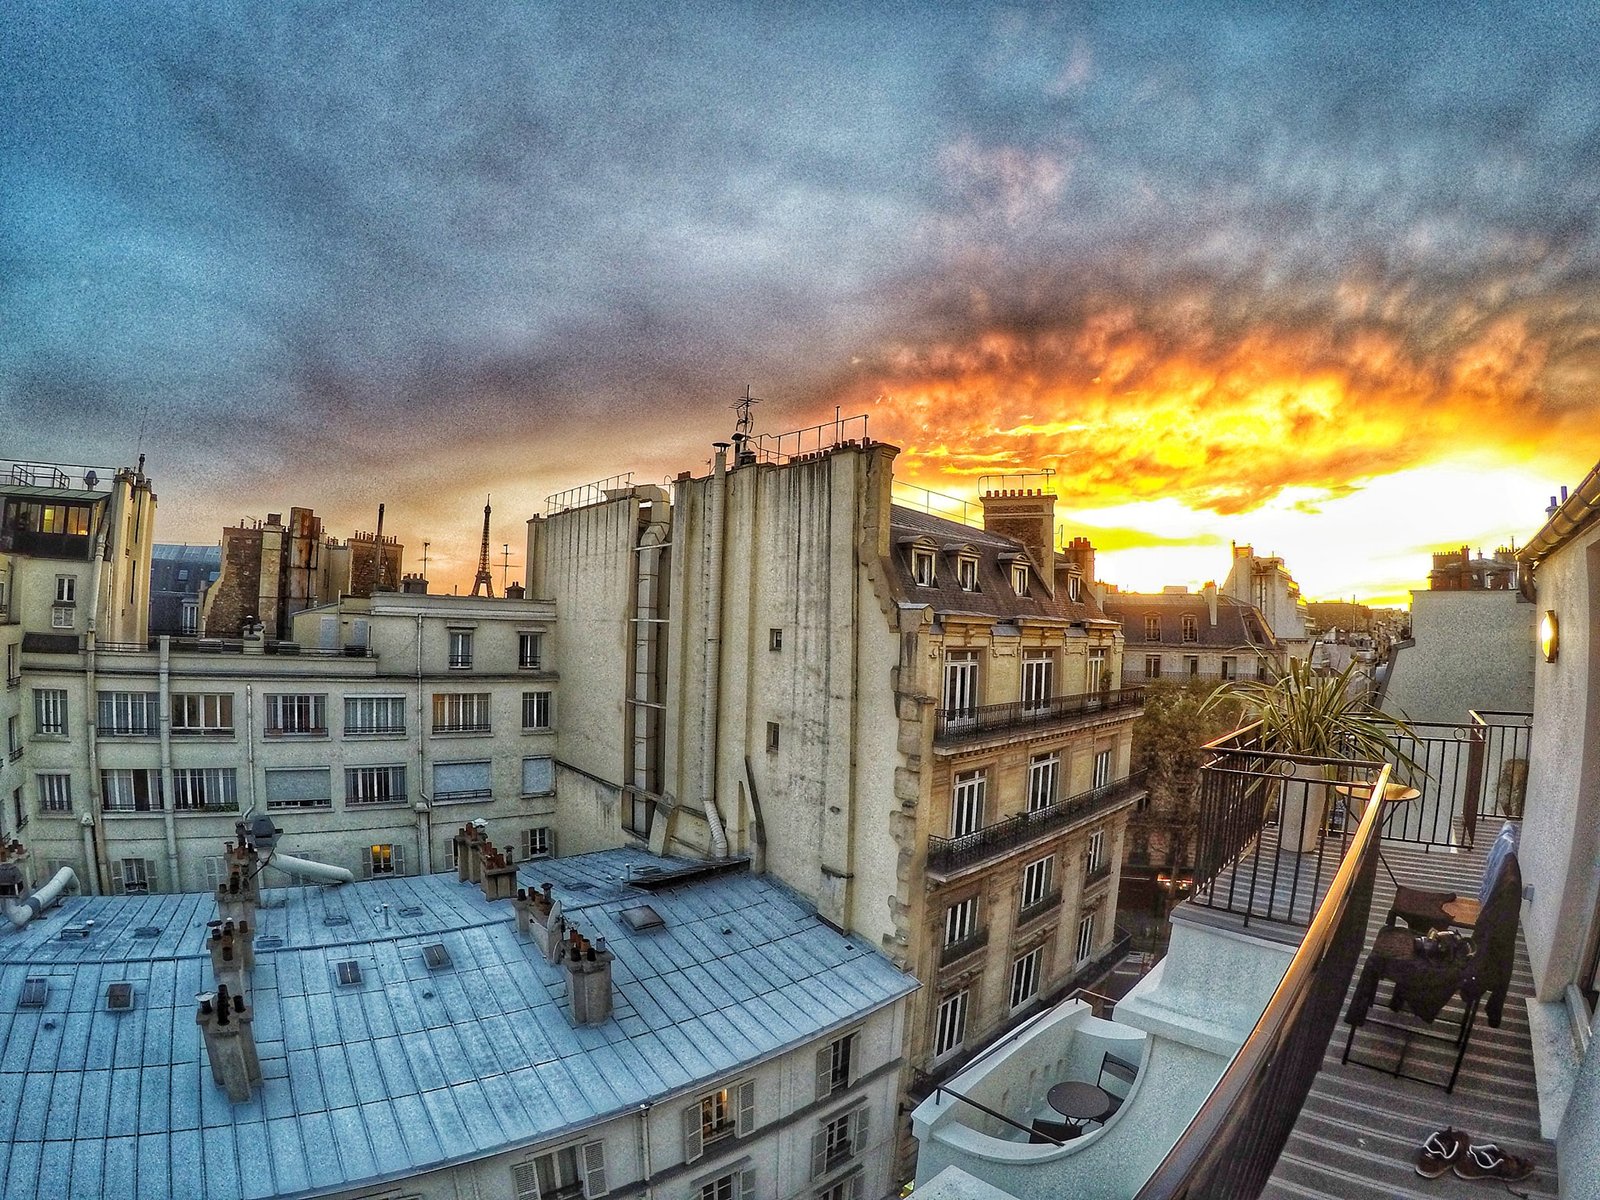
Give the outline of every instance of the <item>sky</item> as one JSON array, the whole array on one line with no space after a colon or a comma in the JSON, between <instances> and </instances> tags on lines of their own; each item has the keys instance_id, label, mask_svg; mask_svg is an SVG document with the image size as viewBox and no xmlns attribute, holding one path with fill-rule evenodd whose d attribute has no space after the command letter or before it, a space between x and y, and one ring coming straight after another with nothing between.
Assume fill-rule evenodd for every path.
<instances>
[{"instance_id":1,"label":"sky","mask_svg":"<svg viewBox=\"0 0 1600 1200\"><path fill-rule=\"evenodd\" d=\"M987 476L1051 469L1064 531L1096 541L1101 577L1131 589L1224 576L1232 540L1284 556L1309 597L1403 601L1438 549L1526 540L1553 494L1600 459L1600 97L1597 5L1203 4L597 6L548 4L8 3L0 85L0 456L117 466L144 454L160 498L158 538L214 543L224 523L311 506L335 534L373 528L379 502L415 570L427 538L434 588L471 585L485 494L492 495L496 583L504 543L518 578L525 520L560 490L631 470L639 482L703 471L744 387L753 388L757 432L773 434L864 413L870 436L899 445L898 475L940 493L971 497Z\"/></svg>"}]
</instances>

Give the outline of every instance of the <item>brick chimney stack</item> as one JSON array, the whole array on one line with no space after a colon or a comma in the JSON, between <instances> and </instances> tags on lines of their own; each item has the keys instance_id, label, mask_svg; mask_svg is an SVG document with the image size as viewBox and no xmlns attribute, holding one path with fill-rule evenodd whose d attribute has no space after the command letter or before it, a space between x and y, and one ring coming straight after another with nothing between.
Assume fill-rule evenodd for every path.
<instances>
[{"instance_id":1,"label":"brick chimney stack","mask_svg":"<svg viewBox=\"0 0 1600 1200\"><path fill-rule=\"evenodd\" d=\"M539 892L528 893L527 912L530 919L528 931L545 959L552 964L560 962L562 958L567 927L559 900L552 897L552 885L546 881Z\"/></svg>"},{"instance_id":2,"label":"brick chimney stack","mask_svg":"<svg viewBox=\"0 0 1600 1200\"><path fill-rule=\"evenodd\" d=\"M564 962L571 1018L578 1025L598 1025L609 1019L612 1011L612 953L605 948L604 938L591 942L575 930L571 930Z\"/></svg>"},{"instance_id":3,"label":"brick chimney stack","mask_svg":"<svg viewBox=\"0 0 1600 1200\"><path fill-rule=\"evenodd\" d=\"M252 924L255 910L259 900L259 887L254 867L254 855L251 853L249 867L241 867L231 862L227 879L218 885L215 897L220 920L233 921L236 926Z\"/></svg>"},{"instance_id":4,"label":"brick chimney stack","mask_svg":"<svg viewBox=\"0 0 1600 1200\"><path fill-rule=\"evenodd\" d=\"M1208 607L1210 624L1214 629L1218 624L1218 587L1214 581L1208 581L1203 587L1202 592Z\"/></svg>"},{"instance_id":5,"label":"brick chimney stack","mask_svg":"<svg viewBox=\"0 0 1600 1200\"><path fill-rule=\"evenodd\" d=\"M249 974L254 965L252 933L248 920L225 919L213 925L208 944L215 981L220 988L225 987L230 994L241 997L248 995Z\"/></svg>"},{"instance_id":6,"label":"brick chimney stack","mask_svg":"<svg viewBox=\"0 0 1600 1200\"><path fill-rule=\"evenodd\" d=\"M242 996L230 992L226 986L220 986L215 993L202 993L197 999L196 1023L200 1026L214 1082L226 1091L232 1103L250 1100L253 1085L260 1082L262 1075L253 1036L253 1013Z\"/></svg>"},{"instance_id":7,"label":"brick chimney stack","mask_svg":"<svg viewBox=\"0 0 1600 1200\"><path fill-rule=\"evenodd\" d=\"M512 897L516 889L516 866L513 860L513 848L507 845L503 852L484 842L481 851L481 883L485 899L491 902Z\"/></svg>"},{"instance_id":8,"label":"brick chimney stack","mask_svg":"<svg viewBox=\"0 0 1600 1200\"><path fill-rule=\"evenodd\" d=\"M1084 594L1089 595L1095 584L1095 547L1087 537L1079 536L1073 538L1060 552L1063 563L1076 566L1083 583Z\"/></svg>"},{"instance_id":9,"label":"brick chimney stack","mask_svg":"<svg viewBox=\"0 0 1600 1200\"><path fill-rule=\"evenodd\" d=\"M1055 494L1042 489L1012 489L985 493L981 497L985 531L1012 539L1024 547L1038 574L1053 596L1055 585L1054 517Z\"/></svg>"}]
</instances>

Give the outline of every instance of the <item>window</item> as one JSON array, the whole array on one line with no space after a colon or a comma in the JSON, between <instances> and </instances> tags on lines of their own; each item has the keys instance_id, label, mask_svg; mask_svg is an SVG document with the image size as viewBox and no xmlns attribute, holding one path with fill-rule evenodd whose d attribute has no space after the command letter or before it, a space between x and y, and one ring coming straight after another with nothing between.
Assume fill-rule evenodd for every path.
<instances>
[{"instance_id":1,"label":"window","mask_svg":"<svg viewBox=\"0 0 1600 1200\"><path fill-rule=\"evenodd\" d=\"M1192 678L1198 677L1200 660L1198 655L1189 655L1185 657L1185 666L1186 674Z\"/></svg>"},{"instance_id":2,"label":"window","mask_svg":"<svg viewBox=\"0 0 1600 1200\"><path fill-rule=\"evenodd\" d=\"M653 817L653 802L647 795L629 787L624 792L622 819L623 828L630 833L646 838L650 835Z\"/></svg>"},{"instance_id":3,"label":"window","mask_svg":"<svg viewBox=\"0 0 1600 1200\"><path fill-rule=\"evenodd\" d=\"M347 696L344 701L344 735L351 736L396 735L405 733L405 697L397 695L376 695L372 696Z\"/></svg>"},{"instance_id":4,"label":"window","mask_svg":"<svg viewBox=\"0 0 1600 1200\"><path fill-rule=\"evenodd\" d=\"M433 697L433 733L490 732L490 693L435 693Z\"/></svg>"},{"instance_id":5,"label":"window","mask_svg":"<svg viewBox=\"0 0 1600 1200\"><path fill-rule=\"evenodd\" d=\"M981 828L983 821L984 798L986 787L986 772L980 770L956 774L952 797L951 837L958 838L974 832Z\"/></svg>"},{"instance_id":6,"label":"window","mask_svg":"<svg viewBox=\"0 0 1600 1200\"><path fill-rule=\"evenodd\" d=\"M265 796L267 809L331 809L331 773L328 767L269 769L265 771Z\"/></svg>"},{"instance_id":7,"label":"window","mask_svg":"<svg viewBox=\"0 0 1600 1200\"><path fill-rule=\"evenodd\" d=\"M326 694L267 694L265 698L266 708L266 728L266 736L327 735Z\"/></svg>"},{"instance_id":8,"label":"window","mask_svg":"<svg viewBox=\"0 0 1600 1200\"><path fill-rule=\"evenodd\" d=\"M1198 622L1196 616L1185 613L1182 617L1182 640L1186 643L1198 642Z\"/></svg>"},{"instance_id":9,"label":"window","mask_svg":"<svg viewBox=\"0 0 1600 1200\"><path fill-rule=\"evenodd\" d=\"M230 868L226 856L207 856L203 860L205 891L214 893L218 887L227 883L230 872Z\"/></svg>"},{"instance_id":10,"label":"window","mask_svg":"<svg viewBox=\"0 0 1600 1200\"><path fill-rule=\"evenodd\" d=\"M57 606L52 609L52 629L75 629L75 610L69 606Z\"/></svg>"},{"instance_id":11,"label":"window","mask_svg":"<svg viewBox=\"0 0 1600 1200\"><path fill-rule=\"evenodd\" d=\"M37 777L41 811L47 813L72 813L71 774L64 772L40 773Z\"/></svg>"},{"instance_id":12,"label":"window","mask_svg":"<svg viewBox=\"0 0 1600 1200\"><path fill-rule=\"evenodd\" d=\"M387 766L367 766L347 768L345 772L345 803L355 805L403 802L407 799L405 766L401 765Z\"/></svg>"},{"instance_id":13,"label":"window","mask_svg":"<svg viewBox=\"0 0 1600 1200\"><path fill-rule=\"evenodd\" d=\"M75 603L76 577L71 575L58 575L56 578L55 605L71 605Z\"/></svg>"},{"instance_id":14,"label":"window","mask_svg":"<svg viewBox=\"0 0 1600 1200\"><path fill-rule=\"evenodd\" d=\"M1029 572L1026 563L1013 563L1011 570L1011 576L1013 589L1018 596L1029 596Z\"/></svg>"},{"instance_id":15,"label":"window","mask_svg":"<svg viewBox=\"0 0 1600 1200\"><path fill-rule=\"evenodd\" d=\"M943 946L947 948L960 944L970 939L977 931L977 922L979 899L978 895L972 895L947 907L945 914Z\"/></svg>"},{"instance_id":16,"label":"window","mask_svg":"<svg viewBox=\"0 0 1600 1200\"><path fill-rule=\"evenodd\" d=\"M68 714L67 709L67 692L63 689L34 689L35 733L39 735L64 736L67 731Z\"/></svg>"},{"instance_id":17,"label":"window","mask_svg":"<svg viewBox=\"0 0 1600 1200\"><path fill-rule=\"evenodd\" d=\"M8 687L15 687L20 681L20 671L18 659L19 645L15 642L8 642L5 649L5 667L6 679Z\"/></svg>"},{"instance_id":18,"label":"window","mask_svg":"<svg viewBox=\"0 0 1600 1200\"><path fill-rule=\"evenodd\" d=\"M754 1130L754 1081L745 1081L705 1094L682 1110L685 1164L695 1161L704 1154L706 1145L726 1137L742 1137Z\"/></svg>"},{"instance_id":19,"label":"window","mask_svg":"<svg viewBox=\"0 0 1600 1200\"><path fill-rule=\"evenodd\" d=\"M912 550L912 570L914 582L919 586L931 587L936 585L936 555L932 549L916 548Z\"/></svg>"},{"instance_id":20,"label":"window","mask_svg":"<svg viewBox=\"0 0 1600 1200\"><path fill-rule=\"evenodd\" d=\"M1024 869L1020 897L1020 909L1025 910L1041 903L1050 896L1054 870L1054 855L1029 863Z\"/></svg>"},{"instance_id":21,"label":"window","mask_svg":"<svg viewBox=\"0 0 1600 1200\"><path fill-rule=\"evenodd\" d=\"M975 720L978 695L978 656L976 650L949 651L946 656L944 684L944 713L947 725L970 723Z\"/></svg>"},{"instance_id":22,"label":"window","mask_svg":"<svg viewBox=\"0 0 1600 1200\"><path fill-rule=\"evenodd\" d=\"M518 633L518 665L520 669L537 670L541 667L542 657L542 633L523 631Z\"/></svg>"},{"instance_id":23,"label":"window","mask_svg":"<svg viewBox=\"0 0 1600 1200\"><path fill-rule=\"evenodd\" d=\"M1145 630L1145 641L1150 642L1162 642L1161 624L1159 615L1148 615L1144 618Z\"/></svg>"},{"instance_id":24,"label":"window","mask_svg":"<svg viewBox=\"0 0 1600 1200\"><path fill-rule=\"evenodd\" d=\"M960 1047L964 1040L969 994L966 989L945 998L939 1005L937 1010L933 1054L936 1059Z\"/></svg>"},{"instance_id":25,"label":"window","mask_svg":"<svg viewBox=\"0 0 1600 1200\"><path fill-rule=\"evenodd\" d=\"M1237 659L1233 656L1224 656L1221 660L1220 677L1224 680L1231 680L1237 678Z\"/></svg>"},{"instance_id":26,"label":"window","mask_svg":"<svg viewBox=\"0 0 1600 1200\"><path fill-rule=\"evenodd\" d=\"M1161 678L1162 659L1160 655L1146 655L1145 660L1145 674L1147 679L1156 680Z\"/></svg>"},{"instance_id":27,"label":"window","mask_svg":"<svg viewBox=\"0 0 1600 1200\"><path fill-rule=\"evenodd\" d=\"M198 599L191 597L184 597L180 603L180 632L184 634L195 634L198 630L200 605Z\"/></svg>"},{"instance_id":28,"label":"window","mask_svg":"<svg viewBox=\"0 0 1600 1200\"><path fill-rule=\"evenodd\" d=\"M766 748L769 753L774 753L778 751L780 743L780 728L777 722L766 722Z\"/></svg>"},{"instance_id":29,"label":"window","mask_svg":"<svg viewBox=\"0 0 1600 1200\"><path fill-rule=\"evenodd\" d=\"M401 875L405 874L404 855L404 846L397 844L375 844L365 848L364 854L365 876L371 878L388 875Z\"/></svg>"},{"instance_id":30,"label":"window","mask_svg":"<svg viewBox=\"0 0 1600 1200\"><path fill-rule=\"evenodd\" d=\"M229 693L175 693L172 697L172 732L176 734L229 735L233 734L233 696Z\"/></svg>"},{"instance_id":31,"label":"window","mask_svg":"<svg viewBox=\"0 0 1600 1200\"><path fill-rule=\"evenodd\" d=\"M733 1171L701 1184L697 1196L697 1200L754 1200L756 1194L755 1187L755 1174L753 1169L746 1168Z\"/></svg>"},{"instance_id":32,"label":"window","mask_svg":"<svg viewBox=\"0 0 1600 1200\"><path fill-rule=\"evenodd\" d=\"M550 756L536 756L522 759L522 793L523 797L547 795L554 791L553 760Z\"/></svg>"},{"instance_id":33,"label":"window","mask_svg":"<svg viewBox=\"0 0 1600 1200\"><path fill-rule=\"evenodd\" d=\"M1014 1010L1035 998L1038 992L1043 948L1037 947L1013 961L1010 981L1009 998L1010 1008Z\"/></svg>"},{"instance_id":34,"label":"window","mask_svg":"<svg viewBox=\"0 0 1600 1200\"><path fill-rule=\"evenodd\" d=\"M112 894L139 895L148 894L152 887L152 880L156 878L155 864L150 860L139 858L125 858L111 862Z\"/></svg>"},{"instance_id":35,"label":"window","mask_svg":"<svg viewBox=\"0 0 1600 1200\"><path fill-rule=\"evenodd\" d=\"M820 1100L848 1088L859 1074L860 1033L852 1033L836 1039L817 1052L816 1098Z\"/></svg>"},{"instance_id":36,"label":"window","mask_svg":"<svg viewBox=\"0 0 1600 1200\"><path fill-rule=\"evenodd\" d=\"M13 805L13 833L24 829L28 822L28 816L23 797L23 789L19 786L13 789L12 797Z\"/></svg>"},{"instance_id":37,"label":"window","mask_svg":"<svg viewBox=\"0 0 1600 1200\"><path fill-rule=\"evenodd\" d=\"M1024 711L1034 711L1047 708L1052 697L1053 656L1045 655L1025 656L1022 665L1022 691L1021 698Z\"/></svg>"},{"instance_id":38,"label":"window","mask_svg":"<svg viewBox=\"0 0 1600 1200\"><path fill-rule=\"evenodd\" d=\"M1082 601L1082 577L1076 574L1070 574L1067 582L1068 600L1075 603Z\"/></svg>"},{"instance_id":39,"label":"window","mask_svg":"<svg viewBox=\"0 0 1600 1200\"><path fill-rule=\"evenodd\" d=\"M1085 690L1092 691L1109 688L1112 682L1107 670L1107 654L1104 648L1096 648L1089 651L1087 659L1087 670L1088 678Z\"/></svg>"},{"instance_id":40,"label":"window","mask_svg":"<svg viewBox=\"0 0 1600 1200\"><path fill-rule=\"evenodd\" d=\"M490 762L485 760L460 762L435 762L433 766L433 801L443 803L491 799L493 795Z\"/></svg>"},{"instance_id":41,"label":"window","mask_svg":"<svg viewBox=\"0 0 1600 1200\"><path fill-rule=\"evenodd\" d=\"M10 758L14 761L21 756L23 749L20 732L20 718L14 714L7 718L7 749Z\"/></svg>"},{"instance_id":42,"label":"window","mask_svg":"<svg viewBox=\"0 0 1600 1200\"><path fill-rule=\"evenodd\" d=\"M236 769L231 767L221 768L175 768L173 772L174 792L174 808L181 811L232 811L237 809Z\"/></svg>"},{"instance_id":43,"label":"window","mask_svg":"<svg viewBox=\"0 0 1600 1200\"><path fill-rule=\"evenodd\" d=\"M577 1200L582 1197L595 1198L608 1194L603 1142L594 1141L559 1149L511 1167L514 1200Z\"/></svg>"},{"instance_id":44,"label":"window","mask_svg":"<svg viewBox=\"0 0 1600 1200\"><path fill-rule=\"evenodd\" d=\"M160 770L151 769L107 769L101 771L103 808L109 812L153 812L163 810L163 801Z\"/></svg>"},{"instance_id":45,"label":"window","mask_svg":"<svg viewBox=\"0 0 1600 1200\"><path fill-rule=\"evenodd\" d=\"M1085 859L1085 865L1088 872L1092 873L1100 869L1105 864L1104 847L1104 831L1096 830L1089 835L1088 844Z\"/></svg>"},{"instance_id":46,"label":"window","mask_svg":"<svg viewBox=\"0 0 1600 1200\"><path fill-rule=\"evenodd\" d=\"M554 855L554 834L550 827L541 826L524 829L521 836L521 857L523 861L548 858Z\"/></svg>"},{"instance_id":47,"label":"window","mask_svg":"<svg viewBox=\"0 0 1600 1200\"><path fill-rule=\"evenodd\" d=\"M976 557L963 554L957 561L957 582L961 590L968 592L978 592L978 561Z\"/></svg>"},{"instance_id":48,"label":"window","mask_svg":"<svg viewBox=\"0 0 1600 1200\"><path fill-rule=\"evenodd\" d=\"M783 630L780 628L771 628L769 631L769 651L778 652L782 651L783 637Z\"/></svg>"},{"instance_id":49,"label":"window","mask_svg":"<svg viewBox=\"0 0 1600 1200\"><path fill-rule=\"evenodd\" d=\"M1264 681L1268 679L1268 666L1266 660L1258 660L1256 674L1256 679Z\"/></svg>"},{"instance_id":50,"label":"window","mask_svg":"<svg viewBox=\"0 0 1600 1200\"><path fill-rule=\"evenodd\" d=\"M547 691L522 692L522 728L526 731L543 731L551 728L551 692Z\"/></svg>"},{"instance_id":51,"label":"window","mask_svg":"<svg viewBox=\"0 0 1600 1200\"><path fill-rule=\"evenodd\" d=\"M1054 804L1058 798L1059 772L1059 754L1051 753L1034 756L1030 759L1028 781L1028 812L1034 812Z\"/></svg>"},{"instance_id":52,"label":"window","mask_svg":"<svg viewBox=\"0 0 1600 1200\"><path fill-rule=\"evenodd\" d=\"M1111 780L1112 751L1108 749L1097 752L1094 759L1092 785L1092 789L1098 789L1108 786Z\"/></svg>"},{"instance_id":53,"label":"window","mask_svg":"<svg viewBox=\"0 0 1600 1200\"><path fill-rule=\"evenodd\" d=\"M147 736L156 734L159 729L159 695L153 692L102 691L97 694L97 720L99 732L106 735Z\"/></svg>"},{"instance_id":54,"label":"window","mask_svg":"<svg viewBox=\"0 0 1600 1200\"><path fill-rule=\"evenodd\" d=\"M823 1122L813 1139L811 1177L818 1179L848 1162L865 1148L867 1109L863 1106Z\"/></svg>"},{"instance_id":55,"label":"window","mask_svg":"<svg viewBox=\"0 0 1600 1200\"><path fill-rule=\"evenodd\" d=\"M1095 938L1096 913L1091 912L1081 920L1078 928L1076 948L1076 962L1082 963L1092 956Z\"/></svg>"},{"instance_id":56,"label":"window","mask_svg":"<svg viewBox=\"0 0 1600 1200\"><path fill-rule=\"evenodd\" d=\"M862 1200L864 1193L864 1172L856 1171L820 1191L816 1195L816 1200Z\"/></svg>"},{"instance_id":57,"label":"window","mask_svg":"<svg viewBox=\"0 0 1600 1200\"><path fill-rule=\"evenodd\" d=\"M448 630L449 650L448 664L451 669L465 669L472 667L473 655L473 632L469 630Z\"/></svg>"}]
</instances>

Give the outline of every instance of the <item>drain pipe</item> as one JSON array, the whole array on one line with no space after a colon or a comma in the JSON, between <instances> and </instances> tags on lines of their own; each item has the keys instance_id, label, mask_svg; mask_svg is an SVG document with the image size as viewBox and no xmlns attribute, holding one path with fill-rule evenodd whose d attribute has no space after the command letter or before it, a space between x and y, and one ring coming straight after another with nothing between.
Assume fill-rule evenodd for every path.
<instances>
[{"instance_id":1,"label":"drain pipe","mask_svg":"<svg viewBox=\"0 0 1600 1200\"><path fill-rule=\"evenodd\" d=\"M704 681L701 747L702 804L710 835L712 858L725 859L728 853L728 841L716 803L716 732L720 699L722 596L724 577L724 540L727 442L717 442L715 446L714 470L708 497L709 512L705 548L705 568L703 574L706 596L706 631L704 651Z\"/></svg>"},{"instance_id":2,"label":"drain pipe","mask_svg":"<svg viewBox=\"0 0 1600 1200\"><path fill-rule=\"evenodd\" d=\"M94 848L89 860L95 872L95 890L97 894L106 894L110 877L109 857L101 807L101 787L98 763L98 715L96 642L98 607L105 567L104 560L112 515L109 502L102 516L93 553L87 601L85 648L86 759L89 797L88 811L84 815L86 839Z\"/></svg>"},{"instance_id":3,"label":"drain pipe","mask_svg":"<svg viewBox=\"0 0 1600 1200\"><path fill-rule=\"evenodd\" d=\"M354 874L347 868L302 859L274 851L264 862L263 867L272 867L285 873L324 884L335 885L354 882Z\"/></svg>"},{"instance_id":4,"label":"drain pipe","mask_svg":"<svg viewBox=\"0 0 1600 1200\"><path fill-rule=\"evenodd\" d=\"M162 793L165 800L162 811L167 857L168 877L174 890L181 890L178 844L175 816L177 799L172 758L171 731L171 680L170 635L162 635L159 639L159 672L158 711L159 759Z\"/></svg>"},{"instance_id":5,"label":"drain pipe","mask_svg":"<svg viewBox=\"0 0 1600 1200\"><path fill-rule=\"evenodd\" d=\"M76 874L70 867L61 867L49 881L30 896L20 901L6 899L4 903L4 915L14 927L21 929L44 910L59 900L69 890L76 892L79 886ZM19 882L21 877L17 871Z\"/></svg>"}]
</instances>

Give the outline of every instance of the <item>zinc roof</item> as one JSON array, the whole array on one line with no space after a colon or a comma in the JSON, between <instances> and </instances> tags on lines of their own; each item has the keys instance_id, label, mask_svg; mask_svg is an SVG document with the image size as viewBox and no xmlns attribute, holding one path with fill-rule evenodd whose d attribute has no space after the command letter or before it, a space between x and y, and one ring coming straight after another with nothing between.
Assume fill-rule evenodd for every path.
<instances>
[{"instance_id":1,"label":"zinc roof","mask_svg":"<svg viewBox=\"0 0 1600 1200\"><path fill-rule=\"evenodd\" d=\"M489 904L476 887L441 874L265 892L258 913L251 997L264 1079L249 1101L234 1106L212 1081L194 1016L196 994L215 987L203 940L216 907L206 894L72 898L19 931L0 932L0 1175L6 1196L302 1196L379 1183L548 1139L718 1078L844 1025L912 990L917 984L861 942L827 928L807 902L767 877L735 872L644 891L628 884L630 872L687 866L636 851L615 850L536 864L520 875L525 886L550 880L570 922L614 950L614 1012L605 1023L580 1029L567 1020L564 975L517 933L509 903ZM657 909L664 927L634 934L619 913L642 902ZM34 975L51 981L44 1008L18 1008L23 983ZM123 980L135 986L131 1012L106 1011L105 988ZM430 971L422 947L443 943L453 965ZM361 965L361 983L341 986L336 965L350 959Z\"/></svg>"}]
</instances>

